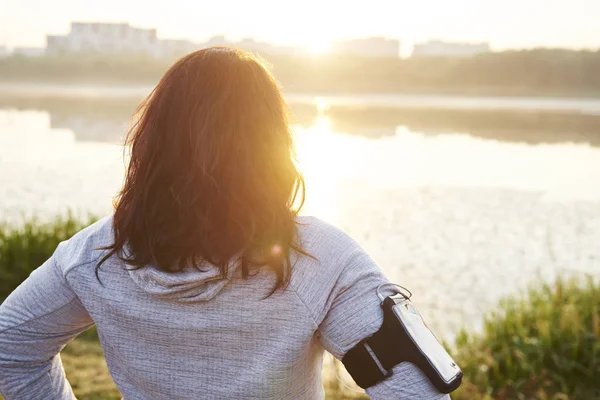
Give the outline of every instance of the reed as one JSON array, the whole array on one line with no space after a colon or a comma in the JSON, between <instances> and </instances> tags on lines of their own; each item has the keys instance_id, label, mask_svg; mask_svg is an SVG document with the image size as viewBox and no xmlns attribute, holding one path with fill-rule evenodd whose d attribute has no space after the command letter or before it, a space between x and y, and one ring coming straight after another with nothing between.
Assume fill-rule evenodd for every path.
<instances>
[{"instance_id":1,"label":"reed","mask_svg":"<svg viewBox=\"0 0 600 400\"><path fill-rule=\"evenodd\" d=\"M29 276L32 271L38 267L51 256L60 242L66 240L80 230L94 221L95 217L80 218L75 216L71 211L64 215L58 216L48 222L43 222L37 218L31 218L26 220L21 224L15 227L5 223L0 223L0 303L23 281Z\"/></svg>"},{"instance_id":2,"label":"reed","mask_svg":"<svg viewBox=\"0 0 600 400\"><path fill-rule=\"evenodd\" d=\"M496 311L486 318L481 333L460 332L456 341L456 357L465 374L465 383L454 399L600 399L600 285L597 278L583 278L559 279L552 283L537 283L524 294L503 300Z\"/></svg>"}]
</instances>

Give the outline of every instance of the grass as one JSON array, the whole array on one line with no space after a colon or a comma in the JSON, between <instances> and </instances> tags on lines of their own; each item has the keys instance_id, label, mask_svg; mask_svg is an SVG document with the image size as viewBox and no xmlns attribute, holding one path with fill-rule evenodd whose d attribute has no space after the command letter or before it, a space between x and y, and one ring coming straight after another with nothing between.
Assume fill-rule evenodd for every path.
<instances>
[{"instance_id":1,"label":"grass","mask_svg":"<svg viewBox=\"0 0 600 400\"><path fill-rule=\"evenodd\" d=\"M89 339L80 337L68 344L62 352L61 356L69 382L70 382L75 394L78 399L99 400L120 400L121 396L113 382L107 368L102 349L99 342L93 338Z\"/></svg>"},{"instance_id":2,"label":"grass","mask_svg":"<svg viewBox=\"0 0 600 400\"><path fill-rule=\"evenodd\" d=\"M600 283L591 277L587 279L558 280L552 283L538 283L524 294L504 299L495 312L485 319L482 331L477 333L461 332L456 339L453 354L465 373L462 387L451 396L455 400L527 400L531 399L550 400L575 400L600 399ZM93 217L83 222L70 213L51 222L43 223L33 219L16 228L0 224L0 301L52 254L58 244L91 222ZM95 328L81 334L60 353L67 375L78 399L110 400L121 398L108 372ZM349 391L335 377L328 366L324 371L324 384L328 399L367 399L365 395ZM334 363L339 375L343 375L340 363Z\"/></svg>"},{"instance_id":3,"label":"grass","mask_svg":"<svg viewBox=\"0 0 600 400\"><path fill-rule=\"evenodd\" d=\"M498 310L485 319L483 332L479 334L470 334L464 331L458 336L456 344L458 364L463 368L466 382L453 398L458 399L546 399L566 400L568 399L600 399L600 285L597 279L590 277L586 279L558 280L552 284L544 283L535 285L525 295L503 299Z\"/></svg>"},{"instance_id":4,"label":"grass","mask_svg":"<svg viewBox=\"0 0 600 400\"><path fill-rule=\"evenodd\" d=\"M29 276L32 271L48 259L53 253L59 243L69 238L84 227L92 223L95 219L90 216L85 220L77 219L71 212L64 216L60 216L49 222L41 222L35 218L26 220L21 226L15 228L6 224L0 224L0 303L4 300L17 286Z\"/></svg>"}]
</instances>

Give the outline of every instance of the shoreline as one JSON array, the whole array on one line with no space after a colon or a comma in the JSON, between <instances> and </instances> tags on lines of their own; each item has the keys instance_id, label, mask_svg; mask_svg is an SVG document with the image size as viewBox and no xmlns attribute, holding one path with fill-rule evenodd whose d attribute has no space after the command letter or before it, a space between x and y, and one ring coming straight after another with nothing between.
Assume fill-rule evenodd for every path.
<instances>
[{"instance_id":1,"label":"shoreline","mask_svg":"<svg viewBox=\"0 0 600 400\"><path fill-rule=\"evenodd\" d=\"M399 92L355 93L333 92L326 93L293 91L283 91L288 103L313 105L323 110L333 106L356 108L373 107L399 109L429 109L478 111L479 110L554 112L573 112L585 114L600 115L600 97L527 95L478 95L441 92ZM154 85L134 84L118 84L114 82L108 84L89 82L85 83L45 82L12 82L0 81L0 98L48 98L119 99L142 99L152 91Z\"/></svg>"}]
</instances>

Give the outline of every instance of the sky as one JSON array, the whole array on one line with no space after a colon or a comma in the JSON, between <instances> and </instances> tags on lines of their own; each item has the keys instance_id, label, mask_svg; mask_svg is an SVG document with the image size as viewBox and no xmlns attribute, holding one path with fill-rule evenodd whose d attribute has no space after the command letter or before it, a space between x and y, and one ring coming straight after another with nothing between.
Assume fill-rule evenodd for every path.
<instances>
[{"instance_id":1,"label":"sky","mask_svg":"<svg viewBox=\"0 0 600 400\"><path fill-rule=\"evenodd\" d=\"M600 48L600 0L325 0L215 0L211 1L187 0L154 1L147 0L0 0L0 46L45 46L45 34L67 34L71 21L92 22L128 22L137 27L157 29L159 38L185 38L197 41L203 41L214 35L222 34L232 40L248 37L279 44L313 47L338 40L376 36L383 36L402 40L405 46L430 39L467 42L489 42L493 49L544 47Z\"/></svg>"}]
</instances>

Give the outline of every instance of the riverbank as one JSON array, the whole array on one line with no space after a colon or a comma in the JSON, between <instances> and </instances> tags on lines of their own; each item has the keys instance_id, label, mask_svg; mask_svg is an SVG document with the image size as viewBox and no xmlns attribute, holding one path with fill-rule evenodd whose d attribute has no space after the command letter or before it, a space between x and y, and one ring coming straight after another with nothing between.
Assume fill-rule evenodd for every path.
<instances>
[{"instance_id":1,"label":"riverbank","mask_svg":"<svg viewBox=\"0 0 600 400\"><path fill-rule=\"evenodd\" d=\"M553 143L588 143L593 146L600 146L600 99L569 98L479 97L432 95L394 95L390 94L338 95L318 96L314 94L287 93L286 98L292 112L294 124L309 129L320 119L327 119L331 131L360 136L381 137L396 135L397 127L429 135L455 133L508 142L520 142L530 144ZM71 85L0 83L0 110L16 110L20 111L39 110L49 113L51 127L70 128L78 137L104 141L121 142L122 136L139 103L151 90L150 86L125 86ZM93 131L89 135L83 131Z\"/></svg>"},{"instance_id":2,"label":"riverbank","mask_svg":"<svg viewBox=\"0 0 600 400\"><path fill-rule=\"evenodd\" d=\"M469 57L412 57L407 59L393 58L368 58L346 55L323 55L315 57L267 54L263 55L284 88L288 92L324 95L384 93L391 94L514 97L585 97L600 98L600 85L595 72L600 66L600 51L575 51L556 49L531 49L531 50L496 52ZM87 54L79 55L45 56L32 58L13 56L0 60L0 78L7 82L28 82L62 84L132 85L154 85L175 59L156 59L142 56Z\"/></svg>"},{"instance_id":3,"label":"riverbank","mask_svg":"<svg viewBox=\"0 0 600 400\"><path fill-rule=\"evenodd\" d=\"M480 400L530 398L573 400L596 398L600 393L600 382L596 379L600 374L600 297L600 284L597 277L581 277L568 280L558 279L553 282L536 284L527 292L511 296L500 302L496 310L486 317L482 331L477 333L461 332L451 346L455 358L465 373L464 385L452 398L456 400ZM36 220L29 220L19 227L0 225L0 302L39 265L50 256L59 242L66 239L94 219L79 219L70 214L50 222L42 223ZM62 355L67 375L78 399L112 400L120 398L107 370L96 333L93 328L76 339L63 350ZM324 382L328 399L367 399L362 395L351 392L335 379L328 367L324 371Z\"/></svg>"},{"instance_id":4,"label":"riverbank","mask_svg":"<svg viewBox=\"0 0 600 400\"><path fill-rule=\"evenodd\" d=\"M531 109L551 111L577 111L591 108L597 111L600 103L600 92L578 91L544 91L503 88L443 88L435 87L410 90L391 90L387 88L351 91L337 90L320 91L291 86L286 86L282 88L288 102L314 104L317 99L329 105L359 106L368 107L378 106L452 108L473 109L511 109L516 110ZM8 79L0 76L0 96L6 97L10 96L64 98L143 98L151 92L157 81L148 81L144 82L95 79L50 79L43 77L36 79Z\"/></svg>"}]
</instances>

